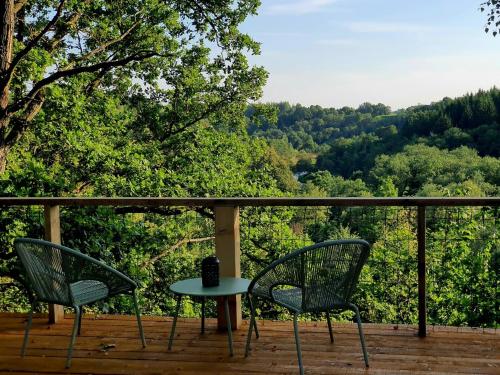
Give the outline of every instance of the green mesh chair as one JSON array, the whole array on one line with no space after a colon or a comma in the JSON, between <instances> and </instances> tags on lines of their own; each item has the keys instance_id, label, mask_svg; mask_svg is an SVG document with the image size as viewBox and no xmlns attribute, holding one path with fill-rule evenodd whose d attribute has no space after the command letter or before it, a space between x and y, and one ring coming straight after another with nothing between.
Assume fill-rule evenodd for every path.
<instances>
[{"instance_id":1,"label":"green mesh chair","mask_svg":"<svg viewBox=\"0 0 500 375\"><path fill-rule=\"evenodd\" d=\"M365 364L369 366L368 357L358 308L351 300L360 272L369 254L369 244L363 240L337 240L320 243L297 250L272 263L258 274L249 285L248 293L251 298L251 314L245 356L249 354L252 330L255 320L255 311L254 306L258 299L269 301L286 308L294 315L294 331L300 374L304 374L297 320L299 314L308 312L315 313L326 313L331 342L334 342L329 312L335 309L349 309L355 311Z\"/></svg>"},{"instance_id":2,"label":"green mesh chair","mask_svg":"<svg viewBox=\"0 0 500 375\"><path fill-rule=\"evenodd\" d=\"M135 290L138 286L135 282L123 274L99 261L72 249L46 241L34 239L23 238L15 240L14 244L18 255L24 267L28 282L29 291L34 297L25 332L21 355L25 355L29 332L32 323L33 305L38 302L43 302L72 307L75 311L75 317L73 329L67 356L66 368L70 368L73 348L76 337L80 332L82 312L82 306L120 294L127 294L132 295L143 348L146 346Z\"/></svg>"}]
</instances>

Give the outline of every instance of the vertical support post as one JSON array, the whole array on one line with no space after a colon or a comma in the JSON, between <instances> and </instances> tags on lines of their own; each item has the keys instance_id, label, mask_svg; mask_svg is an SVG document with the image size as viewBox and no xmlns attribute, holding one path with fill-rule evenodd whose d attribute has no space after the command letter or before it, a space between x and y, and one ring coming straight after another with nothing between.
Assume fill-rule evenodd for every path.
<instances>
[{"instance_id":1,"label":"vertical support post","mask_svg":"<svg viewBox=\"0 0 500 375\"><path fill-rule=\"evenodd\" d=\"M44 207L44 214L45 238L46 240L57 244L61 244L60 223L60 211L59 206L52 206L48 205ZM63 306L49 304L49 323L56 323L62 321L64 318L64 313Z\"/></svg>"},{"instance_id":2,"label":"vertical support post","mask_svg":"<svg viewBox=\"0 0 500 375\"><path fill-rule=\"evenodd\" d=\"M426 337L426 263L425 259L426 245L426 206L419 206L417 216L417 232L418 254L418 314L419 326L418 333L419 337Z\"/></svg>"},{"instance_id":3,"label":"vertical support post","mask_svg":"<svg viewBox=\"0 0 500 375\"><path fill-rule=\"evenodd\" d=\"M240 230L239 207L227 206L215 207L215 241L216 255L220 260L220 277L241 277L240 266ZM240 328L242 322L241 301L241 295L228 298L231 323L232 330ZM224 304L222 299L218 299L218 326L219 330L226 330L227 328L224 311Z\"/></svg>"}]
</instances>

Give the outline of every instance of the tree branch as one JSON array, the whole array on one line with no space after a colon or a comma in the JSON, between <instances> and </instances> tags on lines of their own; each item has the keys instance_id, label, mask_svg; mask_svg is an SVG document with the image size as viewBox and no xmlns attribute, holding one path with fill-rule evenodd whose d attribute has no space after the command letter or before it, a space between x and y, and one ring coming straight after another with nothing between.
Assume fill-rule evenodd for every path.
<instances>
[{"instance_id":1,"label":"tree branch","mask_svg":"<svg viewBox=\"0 0 500 375\"><path fill-rule=\"evenodd\" d=\"M118 37L107 42L101 45L93 50L69 63L63 70L67 70L73 67L76 63L87 60L93 56L99 53L104 51L111 46L124 40L140 23L140 21L136 21L131 27Z\"/></svg>"},{"instance_id":2,"label":"tree branch","mask_svg":"<svg viewBox=\"0 0 500 375\"><path fill-rule=\"evenodd\" d=\"M173 251L184 245L191 243L196 243L208 241L213 240L216 238L212 236L210 237L195 238L189 239L185 238L179 241L178 242L167 249L166 249L156 256L145 261L141 264L141 267L145 267L149 266L153 264L160 259L164 257Z\"/></svg>"},{"instance_id":3,"label":"tree branch","mask_svg":"<svg viewBox=\"0 0 500 375\"><path fill-rule=\"evenodd\" d=\"M38 34L30 41L26 45L21 51L17 53L13 59L11 64L5 74L2 78L1 86L6 85L10 82L14 71L16 67L25 55L26 55L30 52L49 30L56 24L59 19L66 0L61 0L54 16Z\"/></svg>"},{"instance_id":4,"label":"tree branch","mask_svg":"<svg viewBox=\"0 0 500 375\"><path fill-rule=\"evenodd\" d=\"M14 5L14 12L17 13L28 3L28 0L17 0Z\"/></svg>"},{"instance_id":5,"label":"tree branch","mask_svg":"<svg viewBox=\"0 0 500 375\"><path fill-rule=\"evenodd\" d=\"M22 117L14 117L12 120L13 125L7 133L4 140L4 144L11 146L16 142L27 128L29 123L36 115L41 109L45 100L43 93L39 91L33 100L29 102L27 109L25 113Z\"/></svg>"},{"instance_id":6,"label":"tree branch","mask_svg":"<svg viewBox=\"0 0 500 375\"><path fill-rule=\"evenodd\" d=\"M30 92L23 98L7 107L7 113L14 113L24 108L29 102L33 100L38 92L44 87L60 79L83 73L95 72L99 70L123 66L133 61L141 61L154 56L159 56L159 54L153 51L141 51L122 59L101 62L91 65L78 67L66 70L60 70L41 80L34 84L34 85Z\"/></svg>"},{"instance_id":7,"label":"tree branch","mask_svg":"<svg viewBox=\"0 0 500 375\"><path fill-rule=\"evenodd\" d=\"M247 251L243 251L243 254L254 263L255 263L262 267L268 265L268 262L255 256L249 252Z\"/></svg>"},{"instance_id":8,"label":"tree branch","mask_svg":"<svg viewBox=\"0 0 500 375\"><path fill-rule=\"evenodd\" d=\"M150 213L162 215L167 216L172 216L179 215L185 212L179 209L175 209L155 207L137 207L132 206L128 207L120 207L115 209L116 214L139 213Z\"/></svg>"},{"instance_id":9,"label":"tree branch","mask_svg":"<svg viewBox=\"0 0 500 375\"><path fill-rule=\"evenodd\" d=\"M195 211L200 215L206 218L210 219L215 220L215 215L213 211L205 207L200 207L202 208L196 208Z\"/></svg>"},{"instance_id":10,"label":"tree branch","mask_svg":"<svg viewBox=\"0 0 500 375\"><path fill-rule=\"evenodd\" d=\"M78 21L83 14L82 12L75 12L64 18L63 22L59 23L57 27L53 37L44 47L47 52L53 52L58 45L64 38L69 30L76 25ZM82 6L88 4L93 0L86 0L81 2Z\"/></svg>"},{"instance_id":11,"label":"tree branch","mask_svg":"<svg viewBox=\"0 0 500 375\"><path fill-rule=\"evenodd\" d=\"M217 26L212 19L209 14L212 13L212 15L216 20L220 21L220 19L215 13L210 10L203 7L199 2L200 1L194 0L196 1L189 1L190 5L191 3L192 8L196 8L195 13L199 14L203 16L205 20L211 27L216 36L216 43L220 48L220 38L218 28Z\"/></svg>"},{"instance_id":12,"label":"tree branch","mask_svg":"<svg viewBox=\"0 0 500 375\"><path fill-rule=\"evenodd\" d=\"M187 211L191 210L197 212L201 216L210 219L214 220L215 218L214 214L207 209L202 207L190 208L186 210L168 208L152 207L137 207L132 206L128 207L120 207L115 209L116 214L139 213L149 213L162 215L167 216L172 216L179 215Z\"/></svg>"},{"instance_id":13,"label":"tree branch","mask_svg":"<svg viewBox=\"0 0 500 375\"><path fill-rule=\"evenodd\" d=\"M160 138L160 141L163 142L170 137L174 136L186 130L198 122L206 118L211 114L221 109L225 105L229 104L234 98L233 96L229 96L229 97L222 99L216 103L209 107L203 112L200 115L186 123L182 126L172 131L172 126L170 126L168 131L164 136Z\"/></svg>"},{"instance_id":14,"label":"tree branch","mask_svg":"<svg viewBox=\"0 0 500 375\"><path fill-rule=\"evenodd\" d=\"M89 95L96 89L104 77L112 68L107 68L109 69L101 69L97 74L95 78L86 86L85 91L86 94Z\"/></svg>"}]
</instances>

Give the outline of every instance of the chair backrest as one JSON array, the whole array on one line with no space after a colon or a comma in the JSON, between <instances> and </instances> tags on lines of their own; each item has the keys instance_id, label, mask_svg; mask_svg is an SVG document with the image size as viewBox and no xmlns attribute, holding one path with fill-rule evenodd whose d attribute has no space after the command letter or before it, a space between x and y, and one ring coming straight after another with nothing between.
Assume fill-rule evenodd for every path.
<instances>
[{"instance_id":1,"label":"chair backrest","mask_svg":"<svg viewBox=\"0 0 500 375\"><path fill-rule=\"evenodd\" d=\"M337 305L347 305L350 301L362 268L368 258L370 246L365 240L333 240L320 243L297 250L274 262L255 277L249 288L250 292L273 298L273 290L290 286L301 288L302 293L301 300L301 307L303 311L325 311Z\"/></svg>"},{"instance_id":2,"label":"chair backrest","mask_svg":"<svg viewBox=\"0 0 500 375\"><path fill-rule=\"evenodd\" d=\"M339 304L348 304L355 289L361 270L367 259L369 254L369 245L366 241L360 240L340 240L324 242L298 252L297 257L301 259L302 275L303 279L302 288L303 293L302 300L302 308L305 310L321 310Z\"/></svg>"},{"instance_id":3,"label":"chair backrest","mask_svg":"<svg viewBox=\"0 0 500 375\"><path fill-rule=\"evenodd\" d=\"M30 286L38 301L48 302L66 305L71 305L71 299L68 280L65 268L68 262L68 255L64 248L46 241L31 239L17 239L14 244L18 255L24 267Z\"/></svg>"}]
</instances>

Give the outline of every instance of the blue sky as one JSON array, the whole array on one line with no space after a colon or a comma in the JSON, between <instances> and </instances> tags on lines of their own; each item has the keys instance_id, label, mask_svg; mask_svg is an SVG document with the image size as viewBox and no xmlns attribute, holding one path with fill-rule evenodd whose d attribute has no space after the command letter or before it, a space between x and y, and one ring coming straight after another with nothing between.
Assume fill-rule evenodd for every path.
<instances>
[{"instance_id":1,"label":"blue sky","mask_svg":"<svg viewBox=\"0 0 500 375\"><path fill-rule=\"evenodd\" d=\"M261 56L251 57L251 63L264 66L270 75L261 101L286 101L308 105L317 104L327 107L356 106L365 101L390 105L394 109L441 100L444 96L454 97L500 85L500 39L484 33L485 15L478 10L481 0L263 0L258 16L249 18L241 28L262 44Z\"/></svg>"}]
</instances>

